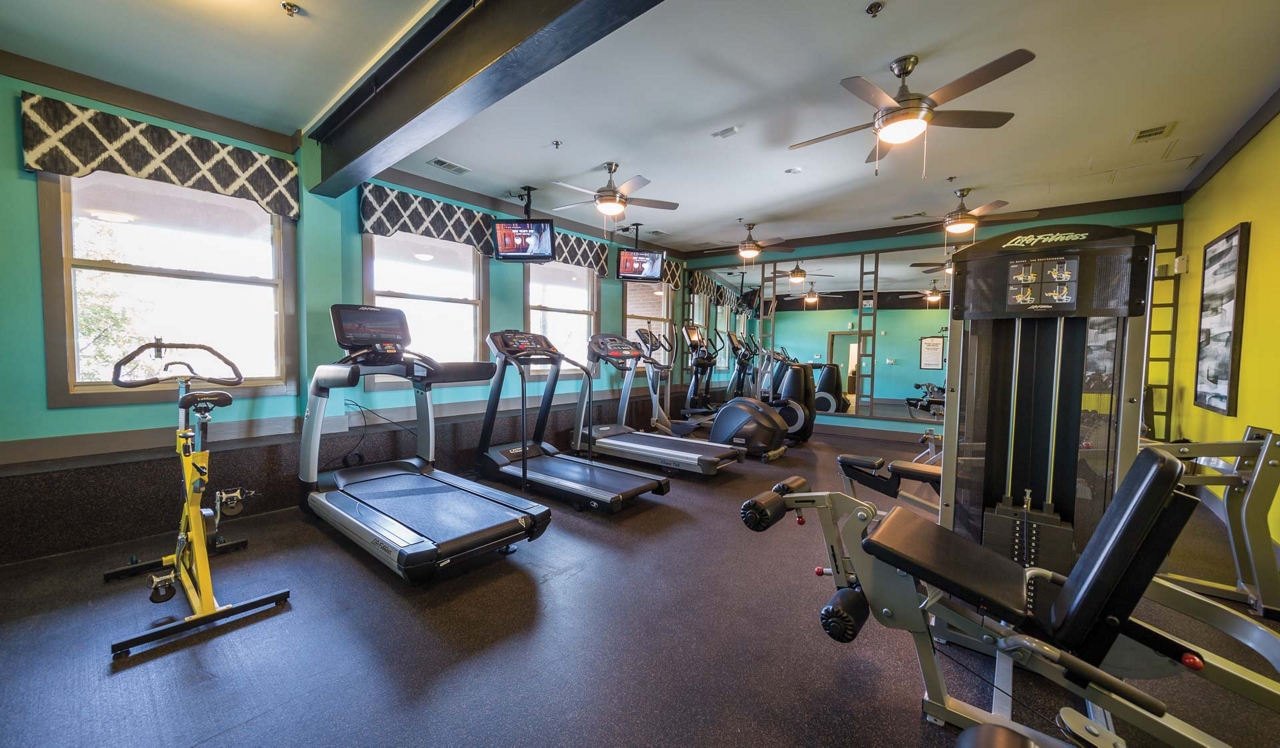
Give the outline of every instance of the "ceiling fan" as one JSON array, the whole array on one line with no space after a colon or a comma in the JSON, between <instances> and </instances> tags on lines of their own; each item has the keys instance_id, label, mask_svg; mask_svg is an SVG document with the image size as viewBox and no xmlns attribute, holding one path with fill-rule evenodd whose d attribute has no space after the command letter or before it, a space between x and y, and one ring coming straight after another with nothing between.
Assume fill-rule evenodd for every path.
<instances>
[{"instance_id":1,"label":"ceiling fan","mask_svg":"<svg viewBox=\"0 0 1280 748\"><path fill-rule=\"evenodd\" d=\"M810 281L808 291L802 294L793 294L785 297L789 299L802 299L805 304L816 304L820 298L838 298L841 294L836 294L816 291L815 287L816 281Z\"/></svg>"},{"instance_id":2,"label":"ceiling fan","mask_svg":"<svg viewBox=\"0 0 1280 748\"><path fill-rule=\"evenodd\" d=\"M944 295L950 292L947 290L937 288L938 280L932 280L930 289L900 294L899 298L922 298L930 302L940 301Z\"/></svg>"},{"instance_id":3,"label":"ceiling fan","mask_svg":"<svg viewBox=\"0 0 1280 748\"><path fill-rule=\"evenodd\" d=\"M1032 61L1036 56L1028 50L1018 49L957 79L926 96L912 92L907 88L906 79L914 70L920 59L915 55L900 56L890 64L890 69L900 82L898 93L892 96L861 75L847 78L840 82L846 90L877 109L872 122L838 131L790 146L790 150L802 148L869 128L874 129L878 139L877 145L866 159L867 164L876 161L896 145L906 143L924 133L928 126L980 129L1000 128L1013 117L1014 113L971 110L952 110L936 111L938 107L991 82Z\"/></svg>"},{"instance_id":4,"label":"ceiling fan","mask_svg":"<svg viewBox=\"0 0 1280 748\"><path fill-rule=\"evenodd\" d=\"M801 283L805 282L807 278L822 277L831 278L836 276L828 274L824 274L813 272L808 272L802 268L799 261L797 261L795 267L787 271L776 270L771 277L776 278L787 278L790 283Z\"/></svg>"},{"instance_id":5,"label":"ceiling fan","mask_svg":"<svg viewBox=\"0 0 1280 748\"><path fill-rule=\"evenodd\" d=\"M761 241L757 240L753 237L753 230L757 224L753 223L743 223L743 219L739 218L738 221L744 225L747 230L747 235L745 239L738 243L736 247L711 250L701 253L707 256L736 253L745 260L756 258L765 249L771 252L790 253L795 249L780 244L786 240L779 238L773 238Z\"/></svg>"},{"instance_id":6,"label":"ceiling fan","mask_svg":"<svg viewBox=\"0 0 1280 748\"><path fill-rule=\"evenodd\" d=\"M592 199L555 207L552 211L559 211L578 206L593 203L601 214L613 217L618 221L625 220L625 209L629 206L643 207L664 210L674 210L680 207L678 203L659 200L632 197L632 195L650 184L650 180L640 175L635 176L619 185L615 186L614 175L620 165L615 162L606 162L604 165L609 175L607 185L597 190L590 190L554 180L553 184L583 193L592 195Z\"/></svg>"},{"instance_id":7,"label":"ceiling fan","mask_svg":"<svg viewBox=\"0 0 1280 748\"><path fill-rule=\"evenodd\" d=\"M952 192L961 200L956 209L942 217L930 216L907 216L903 218L914 217L934 218L937 222L907 229L897 233L904 234L933 229L940 225L949 233L956 234L973 231L984 217L990 220L1027 220L1038 216L1039 211L1025 211L992 215L991 213L1008 205L1008 201L996 200L970 210L965 205L964 200L971 193L971 188L960 188Z\"/></svg>"},{"instance_id":8,"label":"ceiling fan","mask_svg":"<svg viewBox=\"0 0 1280 748\"><path fill-rule=\"evenodd\" d=\"M915 267L928 268L922 271L925 274L931 274L939 272L944 272L949 275L954 274L954 266L952 262L947 261L945 262L923 262L911 263L908 267Z\"/></svg>"}]
</instances>

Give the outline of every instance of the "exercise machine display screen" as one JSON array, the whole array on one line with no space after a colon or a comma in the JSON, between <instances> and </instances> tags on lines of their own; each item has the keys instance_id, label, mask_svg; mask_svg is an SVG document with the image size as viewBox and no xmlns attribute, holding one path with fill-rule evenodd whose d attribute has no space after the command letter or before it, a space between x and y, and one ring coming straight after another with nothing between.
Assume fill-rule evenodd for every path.
<instances>
[{"instance_id":1,"label":"exercise machine display screen","mask_svg":"<svg viewBox=\"0 0 1280 748\"><path fill-rule=\"evenodd\" d=\"M494 220L495 259L504 261L540 263L554 260L554 229L553 222L549 220Z\"/></svg>"},{"instance_id":2,"label":"exercise machine display screen","mask_svg":"<svg viewBox=\"0 0 1280 748\"><path fill-rule=\"evenodd\" d=\"M615 335L600 334L592 337L589 343L589 351L593 359L602 358L616 360L637 359L641 356L641 352L627 340Z\"/></svg>"},{"instance_id":3,"label":"exercise machine display screen","mask_svg":"<svg viewBox=\"0 0 1280 748\"><path fill-rule=\"evenodd\" d=\"M356 305L334 305L330 308L336 343L345 350L371 347L381 344L408 345L411 341L406 317L402 311L398 309Z\"/></svg>"},{"instance_id":4,"label":"exercise machine display screen","mask_svg":"<svg viewBox=\"0 0 1280 748\"><path fill-rule=\"evenodd\" d=\"M558 351L545 336L535 333L516 331L502 331L491 336L491 340L495 343L496 350L500 353L518 354L525 351L536 350L554 352Z\"/></svg>"},{"instance_id":5,"label":"exercise machine display screen","mask_svg":"<svg viewBox=\"0 0 1280 748\"><path fill-rule=\"evenodd\" d=\"M639 250L628 250L624 249L620 251L617 269L617 278L624 281L661 282L664 253Z\"/></svg>"}]
</instances>

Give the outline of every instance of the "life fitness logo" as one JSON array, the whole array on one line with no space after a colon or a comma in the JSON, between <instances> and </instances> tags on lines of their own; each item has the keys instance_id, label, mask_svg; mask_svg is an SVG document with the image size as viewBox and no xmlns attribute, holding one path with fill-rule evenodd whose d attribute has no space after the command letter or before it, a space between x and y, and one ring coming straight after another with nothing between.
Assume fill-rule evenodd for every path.
<instances>
[{"instance_id":1,"label":"life fitness logo","mask_svg":"<svg viewBox=\"0 0 1280 748\"><path fill-rule=\"evenodd\" d=\"M1089 233L1051 233L1036 235L1024 235L1018 236L1005 243L1002 247L1030 247L1045 243L1052 243L1070 241L1081 241L1087 239Z\"/></svg>"}]
</instances>

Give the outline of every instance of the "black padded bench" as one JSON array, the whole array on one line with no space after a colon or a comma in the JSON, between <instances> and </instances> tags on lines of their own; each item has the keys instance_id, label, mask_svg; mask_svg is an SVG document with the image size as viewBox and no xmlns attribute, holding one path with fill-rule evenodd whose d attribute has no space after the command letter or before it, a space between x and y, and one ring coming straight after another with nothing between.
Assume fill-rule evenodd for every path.
<instances>
[{"instance_id":1,"label":"black padded bench","mask_svg":"<svg viewBox=\"0 0 1280 748\"><path fill-rule=\"evenodd\" d=\"M1070 575L1052 579L1062 588L1045 621L1033 619L1026 602L1026 570L1016 562L907 510L895 507L861 542L869 555L986 612L1018 630L1046 640L1095 666L1101 662L1120 633L1127 633L1130 616L1194 510L1198 499L1176 491L1183 467L1181 462L1163 451L1148 448L1138 455Z\"/></svg>"},{"instance_id":2,"label":"black padded bench","mask_svg":"<svg viewBox=\"0 0 1280 748\"><path fill-rule=\"evenodd\" d=\"M930 484L940 496L942 471L940 466L922 464L903 460L895 461L888 464L888 476L881 475L877 472L886 466L884 458L847 454L837 456L837 462L844 476L856 483L888 496L896 498L899 494L902 478Z\"/></svg>"}]
</instances>

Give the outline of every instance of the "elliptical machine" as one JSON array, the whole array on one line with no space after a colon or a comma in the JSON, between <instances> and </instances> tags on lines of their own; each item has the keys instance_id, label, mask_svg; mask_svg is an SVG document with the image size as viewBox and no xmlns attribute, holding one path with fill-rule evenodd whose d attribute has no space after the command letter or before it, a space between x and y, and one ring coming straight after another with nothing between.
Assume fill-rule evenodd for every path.
<instances>
[{"instance_id":1,"label":"elliptical machine","mask_svg":"<svg viewBox=\"0 0 1280 748\"><path fill-rule=\"evenodd\" d=\"M788 440L796 443L806 441L811 437L815 423L815 386L811 367L793 360L784 352L761 349L765 356L765 365L770 367L768 373L760 383L759 397L777 409L788 426Z\"/></svg>"},{"instance_id":2,"label":"elliptical machine","mask_svg":"<svg viewBox=\"0 0 1280 748\"><path fill-rule=\"evenodd\" d=\"M645 369L646 384L651 398L651 426L660 433L687 438L700 428L709 428L708 441L745 449L748 456L757 457L766 462L776 460L786 453L787 424L780 414L767 404L755 398L747 397L735 397L708 414L683 420L672 421L668 416L664 402L669 403L672 365L658 362L653 354L659 351L671 352L673 348L670 342L649 329L641 328L636 331ZM664 380L669 384L664 397L662 384Z\"/></svg>"},{"instance_id":3,"label":"elliptical machine","mask_svg":"<svg viewBox=\"0 0 1280 748\"><path fill-rule=\"evenodd\" d=\"M815 380L815 399L816 411L824 413L847 413L850 409L850 402L840 383L840 368L838 364L830 363L825 363L814 366L818 369Z\"/></svg>"}]
</instances>

